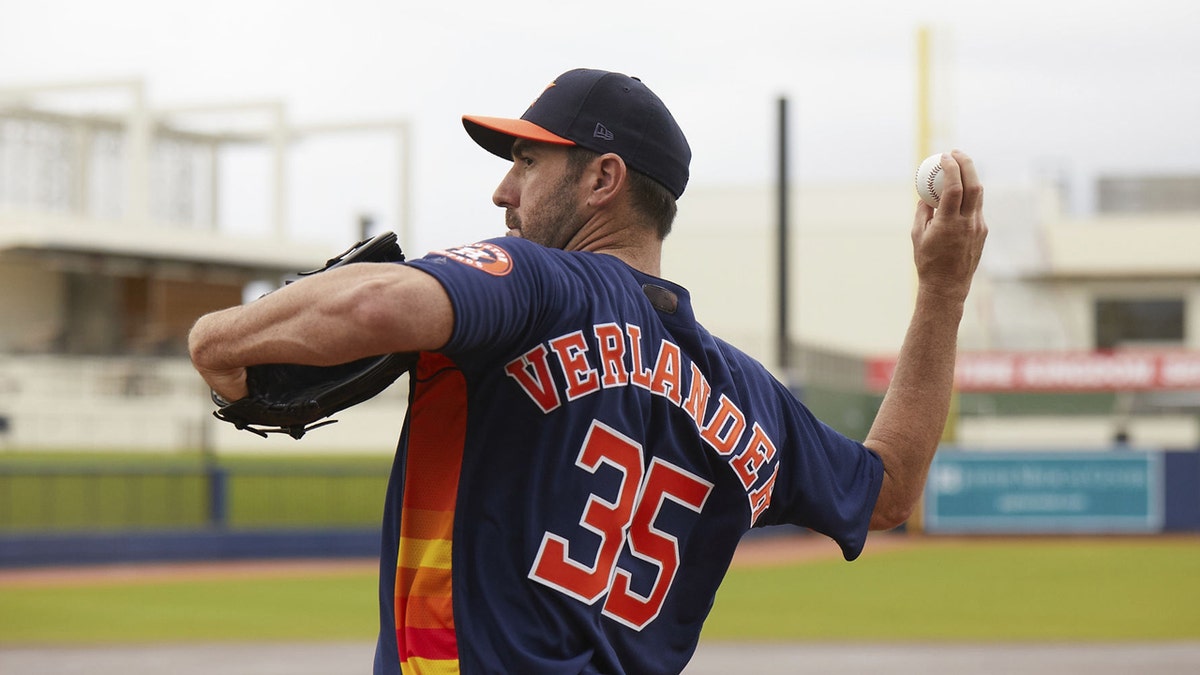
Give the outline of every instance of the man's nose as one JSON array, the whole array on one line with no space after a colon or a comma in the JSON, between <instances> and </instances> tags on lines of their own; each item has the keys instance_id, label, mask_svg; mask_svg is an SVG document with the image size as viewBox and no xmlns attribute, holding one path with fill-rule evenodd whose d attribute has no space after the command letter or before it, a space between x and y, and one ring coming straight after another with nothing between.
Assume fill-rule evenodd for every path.
<instances>
[{"instance_id":1,"label":"man's nose","mask_svg":"<svg viewBox=\"0 0 1200 675\"><path fill-rule=\"evenodd\" d=\"M502 208L512 208L517 206L518 198L518 192L515 188L515 183L512 179L512 170L503 177L492 196L492 200L495 205Z\"/></svg>"}]
</instances>

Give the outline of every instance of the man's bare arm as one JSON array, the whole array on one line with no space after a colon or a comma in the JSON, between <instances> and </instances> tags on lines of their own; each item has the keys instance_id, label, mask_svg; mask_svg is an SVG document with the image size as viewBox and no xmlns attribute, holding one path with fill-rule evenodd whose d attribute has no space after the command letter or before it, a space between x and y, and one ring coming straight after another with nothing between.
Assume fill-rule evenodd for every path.
<instances>
[{"instance_id":1,"label":"man's bare arm","mask_svg":"<svg viewBox=\"0 0 1200 675\"><path fill-rule=\"evenodd\" d=\"M334 365L378 354L438 349L449 340L454 322L450 301L441 285L432 277L412 267L387 263L358 263L302 279L250 303L205 315L196 322L189 336L189 349L195 368L218 394L233 401L246 395L244 367L265 363L293 363L311 365Z\"/></svg>"},{"instance_id":2,"label":"man's bare arm","mask_svg":"<svg viewBox=\"0 0 1200 675\"><path fill-rule=\"evenodd\" d=\"M942 158L945 184L941 203L936 212L923 202L918 206L912 231L918 286L914 314L902 347L892 381L865 443L882 457L885 473L883 485L871 519L871 529L888 529L907 521L920 497L948 415L953 386L958 330L970 285L979 262L988 229L982 215L983 191L971 159L957 151Z\"/></svg>"}]
</instances>

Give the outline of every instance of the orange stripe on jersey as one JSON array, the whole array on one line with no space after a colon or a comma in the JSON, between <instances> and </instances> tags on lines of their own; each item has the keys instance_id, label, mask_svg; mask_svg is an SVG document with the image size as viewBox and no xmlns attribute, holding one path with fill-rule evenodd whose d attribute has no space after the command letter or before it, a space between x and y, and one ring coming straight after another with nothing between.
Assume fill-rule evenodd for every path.
<instances>
[{"instance_id":1,"label":"orange stripe on jersey","mask_svg":"<svg viewBox=\"0 0 1200 675\"><path fill-rule=\"evenodd\" d=\"M416 629L449 629L453 635L453 624L445 624L445 618L452 616L452 598L448 596L429 596L411 595L407 597L406 610L406 625L409 630Z\"/></svg>"},{"instance_id":2,"label":"orange stripe on jersey","mask_svg":"<svg viewBox=\"0 0 1200 675\"><path fill-rule=\"evenodd\" d=\"M409 439L406 459L395 592L396 631L400 662L404 673L441 675L459 672L456 636L454 629L451 564L454 515L465 437L466 411L466 384L461 373L447 357L422 352L415 374L415 390L409 413Z\"/></svg>"},{"instance_id":3,"label":"orange stripe on jersey","mask_svg":"<svg viewBox=\"0 0 1200 675\"><path fill-rule=\"evenodd\" d=\"M415 578L412 583L408 595L412 597L420 597L427 598L444 597L448 599L451 595L452 587L450 575L428 574L416 575L414 570L408 570Z\"/></svg>"},{"instance_id":4,"label":"orange stripe on jersey","mask_svg":"<svg viewBox=\"0 0 1200 675\"><path fill-rule=\"evenodd\" d=\"M435 539L443 533L445 516L445 510L427 510L415 508L405 508L401 524L401 535L409 537L424 539Z\"/></svg>"}]
</instances>

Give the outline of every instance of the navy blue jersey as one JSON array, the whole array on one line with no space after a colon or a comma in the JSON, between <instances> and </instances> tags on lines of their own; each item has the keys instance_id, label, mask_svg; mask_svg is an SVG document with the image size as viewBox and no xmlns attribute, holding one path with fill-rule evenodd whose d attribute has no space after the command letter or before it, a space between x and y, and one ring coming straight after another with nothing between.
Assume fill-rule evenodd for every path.
<instances>
[{"instance_id":1,"label":"navy blue jersey","mask_svg":"<svg viewBox=\"0 0 1200 675\"><path fill-rule=\"evenodd\" d=\"M410 406L388 490L381 562L381 626L375 673L423 672L444 673L678 673L693 654L705 618L740 539L751 527L791 522L836 539L848 560L860 554L882 480L882 463L875 454L820 422L756 361L710 334L696 322L686 289L638 272L611 255L558 251L512 237L436 252L408 264L435 276L451 298L455 320L451 341L438 353L423 353L411 381Z\"/></svg>"}]
</instances>

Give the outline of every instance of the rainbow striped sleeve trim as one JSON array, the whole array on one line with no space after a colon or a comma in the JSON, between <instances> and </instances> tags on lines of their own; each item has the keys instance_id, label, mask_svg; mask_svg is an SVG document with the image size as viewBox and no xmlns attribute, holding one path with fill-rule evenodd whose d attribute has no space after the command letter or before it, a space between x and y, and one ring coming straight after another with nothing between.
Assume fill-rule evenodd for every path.
<instances>
[{"instance_id":1,"label":"rainbow striped sleeve trim","mask_svg":"<svg viewBox=\"0 0 1200 675\"><path fill-rule=\"evenodd\" d=\"M447 675L459 673L458 650L453 616L452 547L455 508L465 434L465 380L449 359L436 354L422 354L416 373L416 391L410 411L410 429L406 463L395 590L395 613L398 650L402 672L406 675Z\"/></svg>"}]
</instances>

